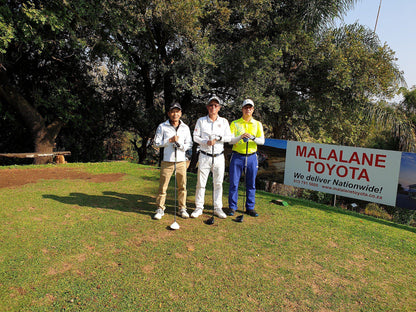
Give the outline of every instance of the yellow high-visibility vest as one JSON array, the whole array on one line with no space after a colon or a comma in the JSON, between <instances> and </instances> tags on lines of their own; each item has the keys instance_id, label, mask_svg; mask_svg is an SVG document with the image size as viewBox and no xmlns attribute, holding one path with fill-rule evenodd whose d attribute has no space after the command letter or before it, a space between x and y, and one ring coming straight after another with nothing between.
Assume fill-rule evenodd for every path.
<instances>
[{"instance_id":1,"label":"yellow high-visibility vest","mask_svg":"<svg viewBox=\"0 0 416 312\"><path fill-rule=\"evenodd\" d=\"M248 132L256 137L262 137L264 136L262 124L258 121L252 118L251 120L247 122L242 118L233 121L230 126L231 132L235 138L236 137ZM241 154L246 154L246 143L241 139L235 144L233 146L232 150ZM257 151L257 144L253 140L249 140L247 153L249 154L253 153Z\"/></svg>"}]
</instances>

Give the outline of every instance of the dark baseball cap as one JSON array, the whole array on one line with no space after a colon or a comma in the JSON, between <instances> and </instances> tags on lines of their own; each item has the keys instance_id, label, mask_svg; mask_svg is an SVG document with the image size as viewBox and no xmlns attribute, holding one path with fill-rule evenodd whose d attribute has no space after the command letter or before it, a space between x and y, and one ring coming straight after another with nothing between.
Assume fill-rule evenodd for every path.
<instances>
[{"instance_id":1,"label":"dark baseball cap","mask_svg":"<svg viewBox=\"0 0 416 312\"><path fill-rule=\"evenodd\" d=\"M181 105L179 103L176 102L172 103L169 109L170 112L171 110L176 108L180 110L182 110Z\"/></svg>"}]
</instances>

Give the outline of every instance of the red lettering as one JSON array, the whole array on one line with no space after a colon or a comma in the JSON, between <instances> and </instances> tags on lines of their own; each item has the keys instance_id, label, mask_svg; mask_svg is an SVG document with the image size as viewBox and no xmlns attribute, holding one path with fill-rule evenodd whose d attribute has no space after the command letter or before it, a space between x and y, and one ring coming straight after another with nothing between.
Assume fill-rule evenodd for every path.
<instances>
[{"instance_id":1,"label":"red lettering","mask_svg":"<svg viewBox=\"0 0 416 312\"><path fill-rule=\"evenodd\" d=\"M352 171L352 179L355 179L355 172L360 169L356 167L350 167L349 169L353 170Z\"/></svg>"},{"instance_id":2,"label":"red lettering","mask_svg":"<svg viewBox=\"0 0 416 312\"><path fill-rule=\"evenodd\" d=\"M346 177L348 173L348 171L347 167L343 166L339 166L336 171L337 175L340 177ZM340 172L341 167L344 171L344 172L342 175Z\"/></svg>"},{"instance_id":3,"label":"red lettering","mask_svg":"<svg viewBox=\"0 0 416 312\"><path fill-rule=\"evenodd\" d=\"M366 169L363 169L358 177L358 180L363 179L364 179L368 182L370 181Z\"/></svg>"},{"instance_id":4,"label":"red lettering","mask_svg":"<svg viewBox=\"0 0 416 312\"><path fill-rule=\"evenodd\" d=\"M308 172L312 171L318 174L326 174L331 175L335 174L339 177L344 178L348 176L352 179L356 179L358 180L365 179L368 183L370 180L366 169L361 169L357 167L348 167L343 165L339 166L335 165L336 164L331 165L322 162L318 162L306 160L308 168ZM357 176L358 173L358 178Z\"/></svg>"},{"instance_id":5,"label":"red lettering","mask_svg":"<svg viewBox=\"0 0 416 312\"><path fill-rule=\"evenodd\" d=\"M301 147L298 145L296 149L296 156L301 156L306 157L306 148L307 150L306 146L303 146L301 150Z\"/></svg>"},{"instance_id":6,"label":"red lettering","mask_svg":"<svg viewBox=\"0 0 416 312\"><path fill-rule=\"evenodd\" d=\"M308 156L307 156L308 158L312 156L316 159L317 157L317 155L314 147L312 147L309 152Z\"/></svg>"},{"instance_id":7,"label":"red lettering","mask_svg":"<svg viewBox=\"0 0 416 312\"><path fill-rule=\"evenodd\" d=\"M319 151L319 159L321 160L325 160L328 158L323 157L322 154L322 148L320 148Z\"/></svg>"},{"instance_id":8,"label":"red lettering","mask_svg":"<svg viewBox=\"0 0 416 312\"><path fill-rule=\"evenodd\" d=\"M377 154L376 156L375 163L375 167L378 167L385 168L386 166L379 163L385 163L386 161L385 159L381 159L386 157L386 155Z\"/></svg>"},{"instance_id":9,"label":"red lettering","mask_svg":"<svg viewBox=\"0 0 416 312\"><path fill-rule=\"evenodd\" d=\"M333 169L337 166L335 164L331 166L328 164L327 165L327 166L329 170L329 175L333 175L332 174Z\"/></svg>"},{"instance_id":10,"label":"red lettering","mask_svg":"<svg viewBox=\"0 0 416 312\"><path fill-rule=\"evenodd\" d=\"M349 163L356 162L359 166L360 162L357 152L353 152L349 161Z\"/></svg>"},{"instance_id":11,"label":"red lettering","mask_svg":"<svg viewBox=\"0 0 416 312\"><path fill-rule=\"evenodd\" d=\"M341 159L343 158L343 152L341 149L340 153L340 157L339 161L341 162L348 163L348 161L346 160Z\"/></svg>"},{"instance_id":12,"label":"red lettering","mask_svg":"<svg viewBox=\"0 0 416 312\"><path fill-rule=\"evenodd\" d=\"M365 165L366 161L368 165L371 166L372 166L373 162L373 154L370 154L370 158L368 158L369 156L365 153L363 153L362 165Z\"/></svg>"},{"instance_id":13,"label":"red lettering","mask_svg":"<svg viewBox=\"0 0 416 312\"><path fill-rule=\"evenodd\" d=\"M338 161L338 158L335 150L333 149L332 149L329 154L329 155L327 159L329 160L333 159L334 161Z\"/></svg>"},{"instance_id":14,"label":"red lettering","mask_svg":"<svg viewBox=\"0 0 416 312\"><path fill-rule=\"evenodd\" d=\"M325 167L323 163L317 163L315 164L315 168L314 168L316 173L321 174L325 171ZM318 164L321 168L319 171L318 168Z\"/></svg>"},{"instance_id":15,"label":"red lettering","mask_svg":"<svg viewBox=\"0 0 416 312\"><path fill-rule=\"evenodd\" d=\"M311 164L315 163L312 161L308 161L307 159L306 163L308 163L308 172L312 171L311 170Z\"/></svg>"}]
</instances>

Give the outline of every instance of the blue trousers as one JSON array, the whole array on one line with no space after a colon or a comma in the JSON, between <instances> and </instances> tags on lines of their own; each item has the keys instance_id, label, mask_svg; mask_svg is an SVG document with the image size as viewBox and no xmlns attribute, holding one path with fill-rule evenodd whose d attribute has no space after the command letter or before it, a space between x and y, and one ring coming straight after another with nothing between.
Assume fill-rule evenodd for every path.
<instances>
[{"instance_id":1,"label":"blue trousers","mask_svg":"<svg viewBox=\"0 0 416 312\"><path fill-rule=\"evenodd\" d=\"M228 200L230 209L237 210L238 194L238 187L241 176L243 172L246 172L245 179L246 195L246 199L245 210L254 210L255 206L255 195L256 189L255 182L258 169L258 165L257 154L255 153L251 155L247 156L247 166L245 171L246 156L245 155L233 152L231 158L229 169L230 184Z\"/></svg>"}]
</instances>

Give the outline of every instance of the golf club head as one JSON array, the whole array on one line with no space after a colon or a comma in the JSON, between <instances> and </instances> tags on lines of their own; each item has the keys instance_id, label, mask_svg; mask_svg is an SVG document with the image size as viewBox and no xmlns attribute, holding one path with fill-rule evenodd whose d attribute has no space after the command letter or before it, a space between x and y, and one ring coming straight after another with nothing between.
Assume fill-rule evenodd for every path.
<instances>
[{"instance_id":1,"label":"golf club head","mask_svg":"<svg viewBox=\"0 0 416 312\"><path fill-rule=\"evenodd\" d=\"M244 216L242 215L238 216L235 218L236 223L237 222L243 222L243 220Z\"/></svg>"},{"instance_id":2,"label":"golf club head","mask_svg":"<svg viewBox=\"0 0 416 312\"><path fill-rule=\"evenodd\" d=\"M176 221L170 225L170 229L173 230L177 230L181 227L179 225Z\"/></svg>"},{"instance_id":3,"label":"golf club head","mask_svg":"<svg viewBox=\"0 0 416 312\"><path fill-rule=\"evenodd\" d=\"M214 217L212 217L208 219L204 222L208 225L210 225L214 224Z\"/></svg>"}]
</instances>

